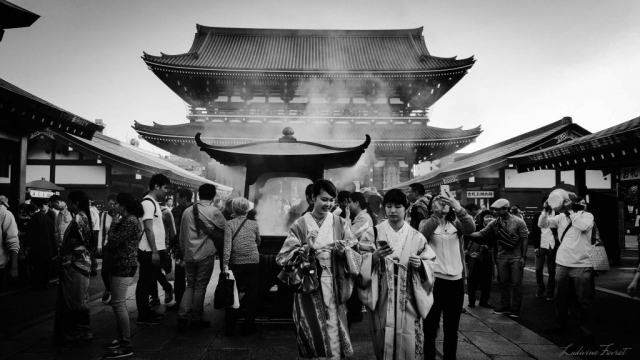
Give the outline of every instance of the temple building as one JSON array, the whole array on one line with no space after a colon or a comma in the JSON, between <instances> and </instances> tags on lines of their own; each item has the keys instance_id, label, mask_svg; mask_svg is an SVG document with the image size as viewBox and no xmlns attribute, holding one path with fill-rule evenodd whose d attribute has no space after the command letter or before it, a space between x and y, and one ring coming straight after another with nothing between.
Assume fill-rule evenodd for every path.
<instances>
[{"instance_id":1,"label":"temple building","mask_svg":"<svg viewBox=\"0 0 640 360\"><path fill-rule=\"evenodd\" d=\"M228 185L245 183L243 170L226 167L204 156L195 142L195 134L200 132L203 143L221 146L240 145L252 142L279 139L284 126L294 126L297 139L338 147L358 146L368 134L372 145L354 168L327 171L324 175L341 186L388 188L411 178L411 167L421 161L437 159L452 153L474 141L481 132L479 127L467 130L429 127L429 109L465 76L475 61L472 57L464 59L434 57L428 52L421 28L397 30L298 30L198 27L191 49L185 54L153 56L145 53L143 59L151 71L188 104L188 123L176 125L144 125L136 122L134 128L145 140L173 154L202 162L208 178Z\"/></svg>"}]
</instances>

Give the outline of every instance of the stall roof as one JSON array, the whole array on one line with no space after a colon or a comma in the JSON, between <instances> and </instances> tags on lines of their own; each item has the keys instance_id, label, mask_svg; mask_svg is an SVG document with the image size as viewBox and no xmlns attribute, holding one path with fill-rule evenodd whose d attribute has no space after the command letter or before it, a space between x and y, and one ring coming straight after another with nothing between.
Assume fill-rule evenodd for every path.
<instances>
[{"instance_id":1,"label":"stall roof","mask_svg":"<svg viewBox=\"0 0 640 360\"><path fill-rule=\"evenodd\" d=\"M220 193L230 193L232 188L212 181L200 176L195 175L159 157L147 153L138 148L100 133L96 133L92 140L84 139L74 135L56 132L58 139L76 149L87 152L104 162L129 168L142 175L150 176L156 173L161 173L166 175L173 182L181 186L197 187L205 183L214 184Z\"/></svg>"},{"instance_id":2,"label":"stall roof","mask_svg":"<svg viewBox=\"0 0 640 360\"><path fill-rule=\"evenodd\" d=\"M103 127L54 105L0 78L0 110L9 111L13 116L1 117L6 120L10 120L14 122L12 125L19 127L25 127L44 128L48 127L55 130L77 135L86 139L90 139L96 131L103 131ZM16 118L22 121L15 123Z\"/></svg>"},{"instance_id":3,"label":"stall roof","mask_svg":"<svg viewBox=\"0 0 640 360\"><path fill-rule=\"evenodd\" d=\"M568 141L551 147L510 157L509 162L516 165L520 172L537 170L547 168L571 169L580 166L600 168L604 168L627 162L637 162L640 157L640 116L623 123L586 136Z\"/></svg>"},{"instance_id":4,"label":"stall roof","mask_svg":"<svg viewBox=\"0 0 640 360\"><path fill-rule=\"evenodd\" d=\"M507 158L514 155L536 148L548 147L567 140L584 136L589 132L573 122L569 116L558 121L534 130L458 158L452 163L444 167L406 182L398 184L392 188L408 188L410 184L418 182L429 188L466 179L472 177L474 172L485 170L494 170L508 165Z\"/></svg>"}]
</instances>

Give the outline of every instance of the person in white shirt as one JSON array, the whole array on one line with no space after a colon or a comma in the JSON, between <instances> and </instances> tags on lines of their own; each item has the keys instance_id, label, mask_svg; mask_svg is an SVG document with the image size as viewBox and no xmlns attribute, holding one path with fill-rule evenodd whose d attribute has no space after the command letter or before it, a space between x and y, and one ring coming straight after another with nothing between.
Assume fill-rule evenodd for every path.
<instances>
[{"instance_id":1,"label":"person in white shirt","mask_svg":"<svg viewBox=\"0 0 640 360\"><path fill-rule=\"evenodd\" d=\"M91 271L90 276L97 276L98 263L96 259L96 254L98 247L98 239L100 227L100 214L99 210L95 207L93 203L93 198L89 197L90 208L89 206L92 226L92 237L90 245L89 250L91 257Z\"/></svg>"},{"instance_id":2,"label":"person in white shirt","mask_svg":"<svg viewBox=\"0 0 640 360\"><path fill-rule=\"evenodd\" d=\"M560 243L556 256L556 290L555 294L556 302L556 319L557 327L547 331L551 333L563 332L568 330L568 312L570 304L572 298L576 298L580 307L580 327L583 344L593 343L593 335L590 329L593 318L593 289L591 285L591 279L593 270L591 260L591 251L592 247L591 240L594 218L592 214L583 210L584 206L579 204L583 199L572 193L569 193L569 198L565 199L562 208L558 210L558 215L551 217L550 215L552 210L545 201L544 210L538 221L539 228L557 228L560 239Z\"/></svg>"},{"instance_id":3,"label":"person in white shirt","mask_svg":"<svg viewBox=\"0 0 640 360\"><path fill-rule=\"evenodd\" d=\"M535 270L538 289L535 297L541 298L546 297L547 300L551 301L555 299L555 283L556 255L559 244L557 229L547 228L540 228L537 223L542 212L535 215L532 221L532 230L530 234L534 249L536 269ZM545 286L543 273L545 262L547 263L547 269L549 274L547 287ZM547 201L548 196L543 197L543 204ZM548 216L553 217L556 215L553 211Z\"/></svg>"},{"instance_id":4,"label":"person in white shirt","mask_svg":"<svg viewBox=\"0 0 640 360\"><path fill-rule=\"evenodd\" d=\"M139 271L139 277L136 289L136 302L138 310L138 324L158 324L161 316L151 310L149 303L150 290L152 286L156 286L157 274L161 267L161 259L165 254L165 230L163 221L161 208L159 202L163 200L171 184L169 179L163 174L156 174L151 177L149 185L149 190L148 195L143 198L142 203L144 211L144 215L140 220L143 227L143 232L138 251Z\"/></svg>"}]
</instances>

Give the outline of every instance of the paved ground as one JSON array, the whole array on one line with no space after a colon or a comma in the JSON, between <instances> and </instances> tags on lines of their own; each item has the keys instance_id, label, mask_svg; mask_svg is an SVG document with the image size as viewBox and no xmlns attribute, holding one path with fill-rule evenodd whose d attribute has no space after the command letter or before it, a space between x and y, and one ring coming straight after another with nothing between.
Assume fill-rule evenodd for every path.
<instances>
[{"instance_id":1,"label":"paved ground","mask_svg":"<svg viewBox=\"0 0 640 360\"><path fill-rule=\"evenodd\" d=\"M560 336L546 336L544 329L553 325L553 303L535 298L535 280L531 258L524 280L524 297L521 320L516 321L481 308L470 309L462 315L459 334L458 359L554 359L558 357L569 358L571 353L593 351L602 355L603 345L614 344L608 349L622 351L626 347L632 348L615 358L640 359L640 303L623 294L633 274L630 269L635 262L636 247L623 252L623 265L597 278L596 309L598 313L596 324L597 347L580 349L575 332ZM258 333L250 337L228 338L224 336L224 311L213 310L212 299L218 273L217 269L207 292L205 315L213 324L211 328L198 332L176 333L176 312L168 312L162 324L154 326L138 326L134 323L137 316L133 286L129 288L127 304L132 321L132 332L135 351L133 359L156 359L173 358L194 360L199 359L295 359L297 354L292 324L260 324ZM50 311L11 328L4 320L26 318L15 313L33 313L32 306L41 310L54 307L55 291L37 293L18 292L0 298L3 329L12 328L0 337L0 359L98 359L102 357L104 345L116 337L115 319L111 309L98 299L92 302L92 324L95 338L92 342L72 348L55 348L51 342L53 323ZM367 322L353 325L352 338L357 359L374 359ZM94 298L101 294L101 280L97 277L91 279ZM492 302L497 303L500 296L495 282L492 288ZM156 309L164 313L164 304ZM440 338L437 347L441 351L442 345ZM11 307L9 312L4 303ZM593 356L580 356L585 359Z\"/></svg>"}]
</instances>

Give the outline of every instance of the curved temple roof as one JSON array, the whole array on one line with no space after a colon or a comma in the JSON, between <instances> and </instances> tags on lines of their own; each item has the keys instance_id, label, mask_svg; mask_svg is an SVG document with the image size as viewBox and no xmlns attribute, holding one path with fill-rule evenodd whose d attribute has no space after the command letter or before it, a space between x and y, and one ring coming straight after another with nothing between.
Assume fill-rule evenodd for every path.
<instances>
[{"instance_id":1,"label":"curved temple roof","mask_svg":"<svg viewBox=\"0 0 640 360\"><path fill-rule=\"evenodd\" d=\"M466 59L446 58L431 56L428 51L422 35L422 28L395 30L322 30L225 28L197 25L197 32L190 50L185 54L155 56L144 53L143 60L149 64L186 69L215 70L306 72L423 72L469 68L475 63L473 56Z\"/></svg>"}]
</instances>

